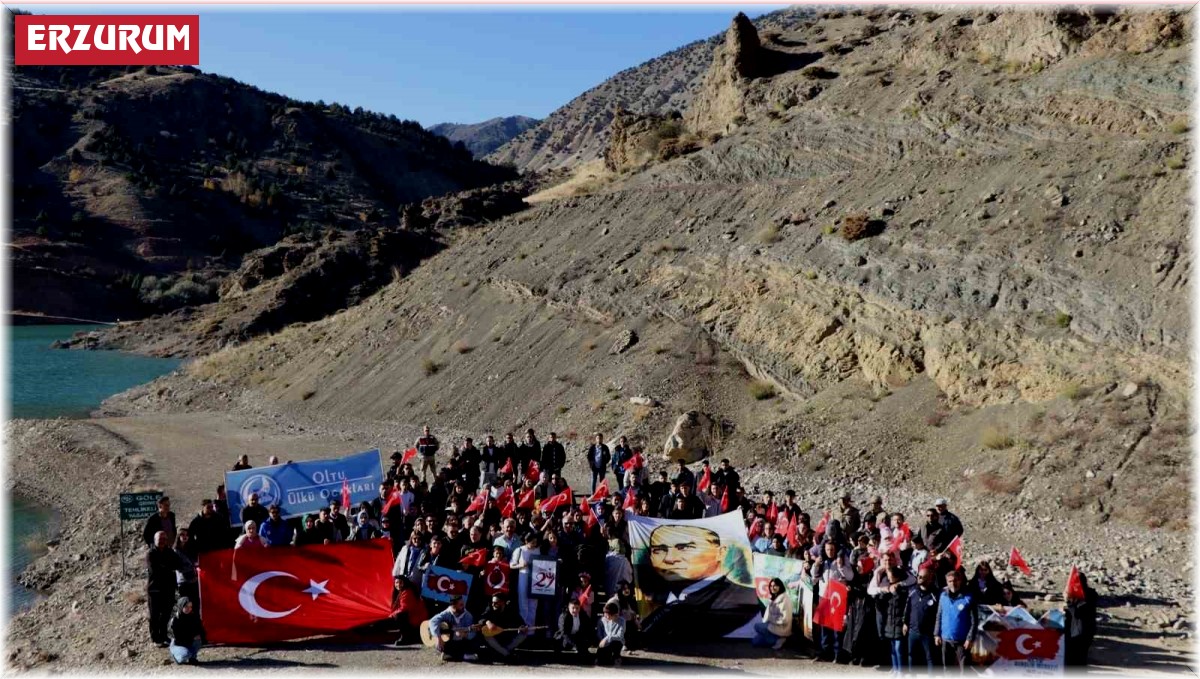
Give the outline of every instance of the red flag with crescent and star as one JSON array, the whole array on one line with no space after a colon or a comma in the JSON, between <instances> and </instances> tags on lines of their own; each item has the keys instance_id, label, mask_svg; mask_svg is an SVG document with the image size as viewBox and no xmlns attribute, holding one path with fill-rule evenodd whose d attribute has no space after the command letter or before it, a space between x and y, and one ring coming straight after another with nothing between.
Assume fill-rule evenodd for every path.
<instances>
[{"instance_id":1,"label":"red flag with crescent and star","mask_svg":"<svg viewBox=\"0 0 1200 679\"><path fill-rule=\"evenodd\" d=\"M391 610L393 560L390 539L377 539L275 549L218 550L201 554L198 568L200 595L203 602L202 620L210 643L250 645L336 633L387 619Z\"/></svg>"},{"instance_id":2,"label":"red flag with crescent and star","mask_svg":"<svg viewBox=\"0 0 1200 679\"><path fill-rule=\"evenodd\" d=\"M844 583L832 580L822 585L817 608L814 610L813 623L839 632L844 629L847 609L848 590Z\"/></svg>"},{"instance_id":3,"label":"red flag with crescent and star","mask_svg":"<svg viewBox=\"0 0 1200 679\"><path fill-rule=\"evenodd\" d=\"M588 499L588 501L597 501L606 498L610 493L607 482L607 479L604 479Z\"/></svg>"},{"instance_id":4,"label":"red flag with crescent and star","mask_svg":"<svg viewBox=\"0 0 1200 679\"><path fill-rule=\"evenodd\" d=\"M540 481L540 467L537 461L531 461L526 473L526 478L530 479L532 482L537 483Z\"/></svg>"},{"instance_id":5,"label":"red flag with crescent and star","mask_svg":"<svg viewBox=\"0 0 1200 679\"><path fill-rule=\"evenodd\" d=\"M1062 632L1051 629L1022 628L998 631L999 637L996 653L1000 657L1011 660L1024 660L1035 658L1053 660L1057 655Z\"/></svg>"},{"instance_id":6,"label":"red flag with crescent and star","mask_svg":"<svg viewBox=\"0 0 1200 679\"><path fill-rule=\"evenodd\" d=\"M702 493L707 491L711 484L711 471L709 466L705 464L703 471L699 480L698 480L696 488L698 493Z\"/></svg>"},{"instance_id":7,"label":"red flag with crescent and star","mask_svg":"<svg viewBox=\"0 0 1200 679\"><path fill-rule=\"evenodd\" d=\"M944 553L948 552L955 556L955 568L957 569L962 567L963 554L963 542L961 536L956 536L947 547Z\"/></svg>"},{"instance_id":8,"label":"red flag with crescent and star","mask_svg":"<svg viewBox=\"0 0 1200 679\"><path fill-rule=\"evenodd\" d=\"M564 505L569 505L573 504L573 492L569 487L560 493L546 499L542 504L540 508L543 515L554 511Z\"/></svg>"},{"instance_id":9,"label":"red flag with crescent and star","mask_svg":"<svg viewBox=\"0 0 1200 679\"><path fill-rule=\"evenodd\" d=\"M470 567L478 567L482 566L486 563L488 551L487 549L482 548L480 549L474 550L460 559L460 564Z\"/></svg>"},{"instance_id":10,"label":"red flag with crescent and star","mask_svg":"<svg viewBox=\"0 0 1200 679\"><path fill-rule=\"evenodd\" d=\"M511 569L508 564L497 562L489 562L484 567L482 573L482 578L484 583L485 593L490 596L500 593L507 593L511 590L510 581Z\"/></svg>"},{"instance_id":11,"label":"red flag with crescent and star","mask_svg":"<svg viewBox=\"0 0 1200 679\"><path fill-rule=\"evenodd\" d=\"M535 509L535 489L531 489L519 495L521 496L516 506L520 509Z\"/></svg>"},{"instance_id":12,"label":"red flag with crescent and star","mask_svg":"<svg viewBox=\"0 0 1200 679\"><path fill-rule=\"evenodd\" d=\"M487 492L484 490L479 493L472 501L464 511L467 514L483 511L486 506Z\"/></svg>"},{"instance_id":13,"label":"red flag with crescent and star","mask_svg":"<svg viewBox=\"0 0 1200 679\"><path fill-rule=\"evenodd\" d=\"M1068 578L1066 589L1066 593L1071 597L1078 600L1084 600L1086 597L1086 592L1083 586L1077 567L1073 566Z\"/></svg>"},{"instance_id":14,"label":"red flag with crescent and star","mask_svg":"<svg viewBox=\"0 0 1200 679\"><path fill-rule=\"evenodd\" d=\"M503 475L512 474L514 470L513 467L512 458L510 457L500 469L499 467L498 473Z\"/></svg>"}]
</instances>

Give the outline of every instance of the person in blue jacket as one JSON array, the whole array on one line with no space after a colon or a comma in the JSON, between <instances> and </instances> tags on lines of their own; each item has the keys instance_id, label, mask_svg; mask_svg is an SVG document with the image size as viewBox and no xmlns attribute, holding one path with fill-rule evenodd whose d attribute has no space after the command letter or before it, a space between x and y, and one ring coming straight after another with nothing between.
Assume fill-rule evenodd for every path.
<instances>
[{"instance_id":1,"label":"person in blue jacket","mask_svg":"<svg viewBox=\"0 0 1200 679\"><path fill-rule=\"evenodd\" d=\"M934 643L941 648L943 665L948 668L957 663L961 674L965 672L965 667L971 662L970 647L975 638L978 621L975 603L971 596L965 592L965 575L960 567L947 575L947 589L940 595L934 631Z\"/></svg>"}]
</instances>

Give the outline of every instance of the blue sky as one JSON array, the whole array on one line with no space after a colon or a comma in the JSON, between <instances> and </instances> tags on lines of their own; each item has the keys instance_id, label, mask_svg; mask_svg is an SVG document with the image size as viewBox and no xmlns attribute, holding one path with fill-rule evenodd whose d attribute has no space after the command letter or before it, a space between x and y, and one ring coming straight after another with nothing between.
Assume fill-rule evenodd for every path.
<instances>
[{"instance_id":1,"label":"blue sky","mask_svg":"<svg viewBox=\"0 0 1200 679\"><path fill-rule=\"evenodd\" d=\"M321 100L374 110L429 125L441 122L476 122L500 115L525 115L541 118L613 74L692 41L722 32L739 9L753 17L784 5L535 8L531 7L385 8L376 7L291 9L125 6L41 6L33 3L12 6L48 14L91 13L189 13L201 15L201 68L302 100Z\"/></svg>"}]
</instances>

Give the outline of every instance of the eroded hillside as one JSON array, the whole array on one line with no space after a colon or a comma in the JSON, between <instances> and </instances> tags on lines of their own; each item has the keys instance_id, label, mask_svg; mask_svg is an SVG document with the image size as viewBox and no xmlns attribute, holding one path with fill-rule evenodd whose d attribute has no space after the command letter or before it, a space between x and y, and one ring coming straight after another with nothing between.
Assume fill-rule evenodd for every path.
<instances>
[{"instance_id":1,"label":"eroded hillside","mask_svg":"<svg viewBox=\"0 0 1200 679\"><path fill-rule=\"evenodd\" d=\"M947 484L984 501L1151 526L1185 526L1186 506L1163 499L1187 491L1188 295L1189 28L1176 13L951 15L875 11L816 15L795 30L761 35L739 20L719 46L688 110L625 140L650 152L615 170L606 187L590 195L551 200L492 224L454 230L445 249L353 310L213 354L191 366L200 396L242 389L321 415L440 424L474 432L529 424L579 437L594 429L632 435L657 449L679 413L696 410L713 416L718 453L788 473L846 483L872 476ZM133 393L131 402L170 408L176 396L150 388Z\"/></svg>"}]
</instances>

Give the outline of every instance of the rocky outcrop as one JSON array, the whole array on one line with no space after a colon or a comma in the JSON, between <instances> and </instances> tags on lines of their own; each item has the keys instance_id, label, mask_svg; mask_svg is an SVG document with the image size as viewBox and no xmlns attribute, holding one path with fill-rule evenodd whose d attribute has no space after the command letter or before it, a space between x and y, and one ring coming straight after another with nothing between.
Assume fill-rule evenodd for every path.
<instances>
[{"instance_id":1,"label":"rocky outcrop","mask_svg":"<svg viewBox=\"0 0 1200 679\"><path fill-rule=\"evenodd\" d=\"M749 81L765 73L766 52L762 47L756 28L743 13L739 13L726 31L724 42L718 47L700 90L687 111L685 118L688 129L697 132L712 132L725 133L737 120L746 118L746 97Z\"/></svg>"},{"instance_id":2,"label":"rocky outcrop","mask_svg":"<svg viewBox=\"0 0 1200 679\"><path fill-rule=\"evenodd\" d=\"M613 172L626 172L643 168L648 162L659 157L659 152L664 143L669 143L683 132L679 115L637 114L624 109L620 109L615 112L611 128L611 135L603 156L605 168Z\"/></svg>"},{"instance_id":3,"label":"rocky outcrop","mask_svg":"<svg viewBox=\"0 0 1200 679\"><path fill-rule=\"evenodd\" d=\"M677 419L671 433L663 445L663 459L673 462L681 459L690 464L708 456L712 450L714 434L717 426L712 417L704 413L693 410L685 413Z\"/></svg>"}]
</instances>

